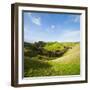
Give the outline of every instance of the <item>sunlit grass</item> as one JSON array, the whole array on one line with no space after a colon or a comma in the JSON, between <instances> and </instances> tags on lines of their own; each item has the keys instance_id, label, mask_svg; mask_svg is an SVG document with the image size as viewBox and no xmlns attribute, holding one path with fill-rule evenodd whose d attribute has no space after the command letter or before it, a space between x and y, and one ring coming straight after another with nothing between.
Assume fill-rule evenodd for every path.
<instances>
[{"instance_id":1,"label":"sunlit grass","mask_svg":"<svg viewBox=\"0 0 90 90\"><path fill-rule=\"evenodd\" d=\"M34 77L49 76L57 76L72 75L80 75L80 47L78 43L77 45L73 46L73 48L68 50L62 57L55 58L51 60L49 60L49 57L44 57L44 56L41 58L42 60L39 59L39 56L34 57L30 58L31 57L25 57L24 60L25 61L24 64L24 76L27 77Z\"/></svg>"}]
</instances>

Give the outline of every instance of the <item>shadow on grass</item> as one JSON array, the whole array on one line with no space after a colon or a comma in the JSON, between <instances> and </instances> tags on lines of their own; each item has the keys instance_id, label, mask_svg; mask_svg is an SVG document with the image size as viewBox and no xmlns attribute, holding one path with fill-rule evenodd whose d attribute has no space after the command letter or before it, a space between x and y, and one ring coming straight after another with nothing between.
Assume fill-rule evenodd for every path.
<instances>
[{"instance_id":1,"label":"shadow on grass","mask_svg":"<svg viewBox=\"0 0 90 90\"><path fill-rule=\"evenodd\" d=\"M25 59L24 63L25 67L34 69L43 68L48 68L52 66L47 62L42 61L38 60Z\"/></svg>"},{"instance_id":2,"label":"shadow on grass","mask_svg":"<svg viewBox=\"0 0 90 90\"><path fill-rule=\"evenodd\" d=\"M32 76L34 73L34 72L38 71L38 73L41 68L43 70L44 68L44 70L50 68L51 66L48 62L37 60L31 60L33 59L29 57L25 57L24 60L24 74L25 72L24 76L29 76L27 74L28 72L32 72Z\"/></svg>"}]
</instances>

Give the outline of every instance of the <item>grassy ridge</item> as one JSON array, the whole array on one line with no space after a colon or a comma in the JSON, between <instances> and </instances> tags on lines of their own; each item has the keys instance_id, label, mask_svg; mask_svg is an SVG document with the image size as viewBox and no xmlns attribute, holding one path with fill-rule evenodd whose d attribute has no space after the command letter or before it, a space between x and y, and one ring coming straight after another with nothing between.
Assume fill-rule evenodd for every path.
<instances>
[{"instance_id":1,"label":"grassy ridge","mask_svg":"<svg viewBox=\"0 0 90 90\"><path fill-rule=\"evenodd\" d=\"M37 55L33 57L31 57L28 55L26 56L25 54L24 59L24 76L26 77L30 77L45 76L53 76L68 75L79 75L80 73L80 47L79 43L60 43L56 42L58 43L54 42L56 43L49 43L44 45L43 48L50 51L59 50L57 49L62 50L63 50L64 46L70 46L73 48L71 49L70 49L65 53L64 54L61 58L61 56L56 58L52 58L52 60L48 60L50 59L50 57L42 56L42 58L37 58L41 55ZM27 48L25 47L24 53L28 51L29 51L29 47Z\"/></svg>"},{"instance_id":2,"label":"grassy ridge","mask_svg":"<svg viewBox=\"0 0 90 90\"><path fill-rule=\"evenodd\" d=\"M77 43L78 45L78 42L72 43L74 42L65 42L61 43L57 42L51 42L47 43L44 47L44 49L45 49L49 51L59 50L63 50L65 46L72 47L76 45Z\"/></svg>"},{"instance_id":3,"label":"grassy ridge","mask_svg":"<svg viewBox=\"0 0 90 90\"><path fill-rule=\"evenodd\" d=\"M64 56L56 59L52 60L52 62L50 62L52 65L55 71L56 69L57 73L58 76L58 74L61 75L76 75L80 74L80 48L78 44L77 46L76 46L72 49L71 49L67 52L66 52Z\"/></svg>"}]
</instances>

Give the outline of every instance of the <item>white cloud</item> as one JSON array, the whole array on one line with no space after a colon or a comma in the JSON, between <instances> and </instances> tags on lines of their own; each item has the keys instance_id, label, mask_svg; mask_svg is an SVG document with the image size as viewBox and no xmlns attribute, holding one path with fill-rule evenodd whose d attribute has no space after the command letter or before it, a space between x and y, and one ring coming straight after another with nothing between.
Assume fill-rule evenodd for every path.
<instances>
[{"instance_id":1,"label":"white cloud","mask_svg":"<svg viewBox=\"0 0 90 90\"><path fill-rule=\"evenodd\" d=\"M32 22L35 24L40 26L41 24L41 18L39 17L32 17Z\"/></svg>"},{"instance_id":2,"label":"white cloud","mask_svg":"<svg viewBox=\"0 0 90 90\"><path fill-rule=\"evenodd\" d=\"M39 26L41 25L41 18L39 16L35 16L31 13L26 13L26 14L29 19L30 20L35 24Z\"/></svg>"},{"instance_id":3,"label":"white cloud","mask_svg":"<svg viewBox=\"0 0 90 90\"><path fill-rule=\"evenodd\" d=\"M55 25L51 25L51 29L54 29L55 27Z\"/></svg>"},{"instance_id":4,"label":"white cloud","mask_svg":"<svg viewBox=\"0 0 90 90\"><path fill-rule=\"evenodd\" d=\"M47 27L46 31L50 33L55 31L56 26L55 25L51 25Z\"/></svg>"},{"instance_id":5,"label":"white cloud","mask_svg":"<svg viewBox=\"0 0 90 90\"><path fill-rule=\"evenodd\" d=\"M71 30L66 30L68 31L64 32L63 36L67 37L69 36L71 36L69 37L74 36L80 33L80 31L78 30L73 30L75 31Z\"/></svg>"},{"instance_id":6,"label":"white cloud","mask_svg":"<svg viewBox=\"0 0 90 90\"><path fill-rule=\"evenodd\" d=\"M80 22L80 15L71 15L69 17L68 15L68 19L64 22L67 24L68 23L76 23Z\"/></svg>"},{"instance_id":7,"label":"white cloud","mask_svg":"<svg viewBox=\"0 0 90 90\"><path fill-rule=\"evenodd\" d=\"M78 30L66 30L65 33L64 31L60 37L60 40L63 41L71 42L80 41L80 31Z\"/></svg>"},{"instance_id":8,"label":"white cloud","mask_svg":"<svg viewBox=\"0 0 90 90\"><path fill-rule=\"evenodd\" d=\"M80 16L78 15L71 15L70 18L71 18L71 22L76 22L74 23L80 22Z\"/></svg>"}]
</instances>

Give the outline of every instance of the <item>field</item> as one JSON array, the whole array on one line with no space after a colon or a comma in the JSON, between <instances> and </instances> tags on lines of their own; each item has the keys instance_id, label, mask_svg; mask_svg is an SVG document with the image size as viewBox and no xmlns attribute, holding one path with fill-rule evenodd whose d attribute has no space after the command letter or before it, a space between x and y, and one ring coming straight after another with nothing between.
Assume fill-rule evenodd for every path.
<instances>
[{"instance_id":1,"label":"field","mask_svg":"<svg viewBox=\"0 0 90 90\"><path fill-rule=\"evenodd\" d=\"M38 41L40 42L30 43L24 42L24 77L33 77L50 76L56 76L73 75L79 75L80 73L80 43L78 42L48 42Z\"/></svg>"}]
</instances>

